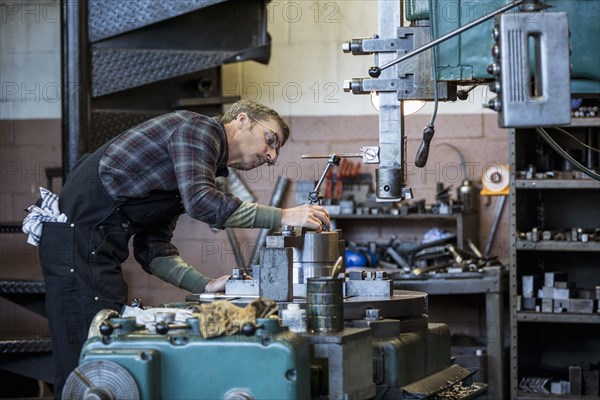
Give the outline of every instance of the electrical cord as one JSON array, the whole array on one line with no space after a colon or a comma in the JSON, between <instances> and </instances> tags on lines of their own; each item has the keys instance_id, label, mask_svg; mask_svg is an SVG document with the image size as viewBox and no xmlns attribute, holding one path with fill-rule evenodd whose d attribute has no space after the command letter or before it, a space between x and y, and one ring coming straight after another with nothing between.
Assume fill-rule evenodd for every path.
<instances>
[{"instance_id":1,"label":"electrical cord","mask_svg":"<svg viewBox=\"0 0 600 400\"><path fill-rule=\"evenodd\" d=\"M464 156L462 152L455 146L451 144L444 142L434 146L436 147L445 146L449 147L455 151L458 155L460 159L460 163L462 172L465 179L468 179L468 175L466 167L466 161Z\"/></svg>"},{"instance_id":2,"label":"electrical cord","mask_svg":"<svg viewBox=\"0 0 600 400\"><path fill-rule=\"evenodd\" d=\"M432 75L434 87L434 109L429 122L423 130L423 138L415 157L415 166L420 168L424 167L427 161L431 141L435 133L435 129L434 125L437 114L439 101L438 96L436 69L436 57L435 50L431 48L432 60ZM433 28L433 7L432 0L429 0L430 19L429 26L431 39L434 35Z\"/></svg>"},{"instance_id":3,"label":"electrical cord","mask_svg":"<svg viewBox=\"0 0 600 400\"><path fill-rule=\"evenodd\" d=\"M554 141L548 133L543 129L543 128L539 127L535 128L539 135L556 151L560 154L563 158L572 163L575 168L594 179L600 181L600 175L589 169L581 164L570 155Z\"/></svg>"},{"instance_id":4,"label":"electrical cord","mask_svg":"<svg viewBox=\"0 0 600 400\"><path fill-rule=\"evenodd\" d=\"M551 127L551 128L569 136L575 141L581 145L582 146L593 151L598 152L600 153L600 149L598 149L586 144L577 138L572 134L565 130L554 126L555 127Z\"/></svg>"},{"instance_id":5,"label":"electrical cord","mask_svg":"<svg viewBox=\"0 0 600 400\"><path fill-rule=\"evenodd\" d=\"M432 74L434 86L434 108L429 124L433 127L437 115L439 98L438 100L437 74L437 68L436 51L432 47L431 51L432 61ZM433 0L429 0L430 19L429 23L430 33L431 40L434 36L434 31L433 24L434 26L433 15Z\"/></svg>"}]
</instances>

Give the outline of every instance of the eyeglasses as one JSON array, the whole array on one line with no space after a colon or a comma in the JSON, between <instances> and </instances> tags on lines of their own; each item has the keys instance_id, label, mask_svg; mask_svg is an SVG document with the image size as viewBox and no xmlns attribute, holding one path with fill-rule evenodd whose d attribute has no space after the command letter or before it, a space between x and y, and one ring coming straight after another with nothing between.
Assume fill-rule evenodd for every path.
<instances>
[{"instance_id":1,"label":"eyeglasses","mask_svg":"<svg viewBox=\"0 0 600 400\"><path fill-rule=\"evenodd\" d=\"M278 133L272 129L265 124L249 116L250 119L268 130L265 133L265 140L266 144L276 152L276 156L274 160L270 161L267 161L267 164L274 165L279 155L279 151L281 146L281 144Z\"/></svg>"}]
</instances>

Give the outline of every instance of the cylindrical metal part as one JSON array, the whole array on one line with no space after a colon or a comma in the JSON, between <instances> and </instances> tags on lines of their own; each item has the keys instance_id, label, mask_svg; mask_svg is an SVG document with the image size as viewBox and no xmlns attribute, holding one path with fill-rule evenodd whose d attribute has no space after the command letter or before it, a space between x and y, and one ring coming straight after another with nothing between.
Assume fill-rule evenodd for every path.
<instances>
[{"instance_id":1,"label":"cylindrical metal part","mask_svg":"<svg viewBox=\"0 0 600 400\"><path fill-rule=\"evenodd\" d=\"M306 284L308 278L326 276L330 276L333 269L333 267L340 255L338 230L318 233L314 232L306 232L304 235L304 240L302 248L293 247L293 283L298 284Z\"/></svg>"},{"instance_id":2,"label":"cylindrical metal part","mask_svg":"<svg viewBox=\"0 0 600 400\"><path fill-rule=\"evenodd\" d=\"M463 211L467 212L479 209L479 199L478 190L476 190L469 180L464 180L462 185L457 189L457 196L462 205Z\"/></svg>"},{"instance_id":3,"label":"cylindrical metal part","mask_svg":"<svg viewBox=\"0 0 600 400\"><path fill-rule=\"evenodd\" d=\"M402 189L405 185L404 172L401 168L380 168L376 170L376 194L379 199L394 199L403 198L403 193Z\"/></svg>"},{"instance_id":4,"label":"cylindrical metal part","mask_svg":"<svg viewBox=\"0 0 600 400\"><path fill-rule=\"evenodd\" d=\"M321 277L319 278L309 278L307 286L307 327L309 332L319 333L328 332L338 332L342 331L344 327L343 302L343 279L328 277Z\"/></svg>"}]
</instances>

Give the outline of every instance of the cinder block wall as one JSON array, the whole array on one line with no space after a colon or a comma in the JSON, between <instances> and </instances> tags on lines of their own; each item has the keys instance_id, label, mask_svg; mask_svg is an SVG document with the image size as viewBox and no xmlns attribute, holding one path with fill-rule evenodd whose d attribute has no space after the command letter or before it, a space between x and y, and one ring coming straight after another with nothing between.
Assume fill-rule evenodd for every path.
<instances>
[{"instance_id":1,"label":"cinder block wall","mask_svg":"<svg viewBox=\"0 0 600 400\"><path fill-rule=\"evenodd\" d=\"M361 36L369 36L376 32L376 7L374 1L330 2L281 1L269 3L269 31L273 37L272 58L268 66L250 62L225 66L223 71L225 95L241 95L264 103L278 110L290 124L292 135L275 167L265 167L240 174L260 203L268 204L275 183L281 174L292 181L284 200L284 206L294 206L295 181L319 178L326 161L302 160L299 155L307 153L352 152L365 145L377 145L378 125L377 116L367 96L354 96L341 91L342 80L364 75L373 61L370 56L356 57L341 53L341 41ZM60 86L59 53L59 23L52 11L59 5L57 0L48 2L11 3L15 9L2 2L0 31L2 64L0 79L2 89L0 105L0 164L1 168L0 221L18 221L25 216L23 209L36 200L38 187L46 184L44 169L61 163L60 98L52 90ZM475 90L467 101L440 105L434 142L427 166L423 169L414 168L413 159L433 107L427 104L419 113L406 117L408 144L408 181L417 199L434 200L436 181L458 188L463 178L456 153L447 147L436 147L443 142L453 144L462 151L468 164L469 178L479 182L484 166L490 163L508 163L508 134L497 127L495 114L480 108L485 92ZM216 276L229 273L236 263L224 231L215 233L204 224L182 215L174 239L184 259L207 275ZM26 244L24 234L1 234L0 239L0 279L41 279L37 249ZM139 297L150 305L183 300L187 293L146 274L131 258L123 267L130 289L130 298ZM24 312L17 306L0 298L0 312L3 322L0 328L0 337L15 333L45 334L44 320L33 317L22 318ZM508 230L506 210L492 252L500 257L508 257ZM245 258L249 258L259 231L236 229ZM496 200L486 207L482 198L479 242L485 242ZM364 167L362 171L373 171L373 167Z\"/></svg>"},{"instance_id":2,"label":"cinder block wall","mask_svg":"<svg viewBox=\"0 0 600 400\"><path fill-rule=\"evenodd\" d=\"M355 152L360 146L377 143L378 122L376 116L306 116L294 117L286 116L292 131L291 139L284 148L276 167L265 166L253 171L241 172L240 175L260 204L268 204L277 179L282 175L291 181L283 201L285 206L295 206L295 181L317 179L325 166L325 161L302 160L300 156L307 153ZM1 120L2 185L0 221L17 221L25 217L24 209L36 200L39 186L46 186L44 167L60 165L60 120ZM508 155L506 133L496 128L494 115L440 115L434 144L450 143L462 150L468 166L469 179L479 181L484 167L491 163L507 163ZM224 231L215 233L203 223L182 215L176 231L175 241L184 259L206 274L217 276L229 273L235 265L235 258ZM427 166L422 169L416 168L411 160L408 166L408 183L417 199L435 200L436 181L457 189L463 178L457 154L447 147L433 147ZM2 266L0 279L41 278L38 263L37 249L25 243L25 235L4 234L0 236ZM124 266L125 274L130 286L131 297L140 297L150 304L181 300L185 293L143 272L132 258ZM250 258L259 229L235 229L245 259ZM480 238L472 238L484 244L493 214L493 205L485 206L486 199L482 197L480 209ZM507 227L504 222L500 226L492 253L502 257L508 257ZM419 132L429 119L425 114L406 117L408 132ZM413 134L408 141L409 160L413 159L420 142ZM368 165L363 171L374 171Z\"/></svg>"}]
</instances>

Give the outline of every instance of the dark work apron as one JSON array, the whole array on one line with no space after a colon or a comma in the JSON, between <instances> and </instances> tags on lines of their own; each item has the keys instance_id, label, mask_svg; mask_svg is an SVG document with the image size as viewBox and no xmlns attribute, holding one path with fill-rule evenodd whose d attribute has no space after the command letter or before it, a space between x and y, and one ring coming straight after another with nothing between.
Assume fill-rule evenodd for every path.
<instances>
[{"instance_id":1,"label":"dark work apron","mask_svg":"<svg viewBox=\"0 0 600 400\"><path fill-rule=\"evenodd\" d=\"M68 218L66 223L44 222L40 245L40 259L46 287L46 305L53 346L53 355L55 362L55 398L60 398L65 381L72 370L77 366L81 349L87 337L89 326L96 313L103 309L111 309L121 312L123 306L127 303L128 289L122 275L121 265L129 256L129 239L147 225L169 220L184 212L178 192L155 192L142 199L116 201L108 195L98 176L99 159L116 137L91 154L82 159L68 176L59 198L59 208Z\"/></svg>"}]
</instances>

